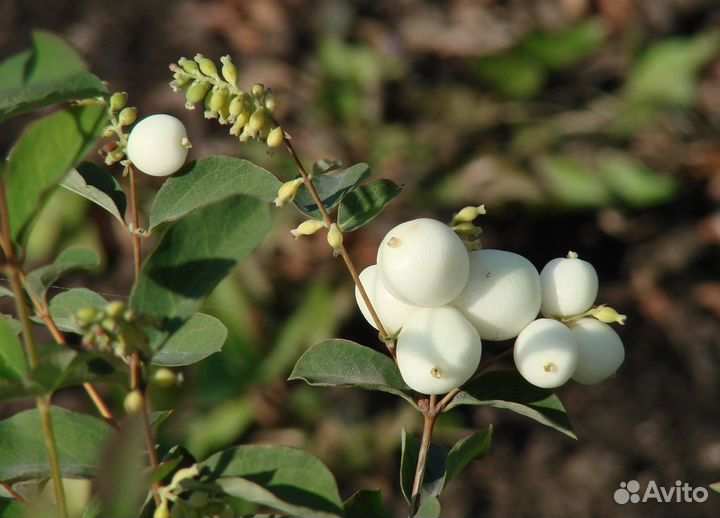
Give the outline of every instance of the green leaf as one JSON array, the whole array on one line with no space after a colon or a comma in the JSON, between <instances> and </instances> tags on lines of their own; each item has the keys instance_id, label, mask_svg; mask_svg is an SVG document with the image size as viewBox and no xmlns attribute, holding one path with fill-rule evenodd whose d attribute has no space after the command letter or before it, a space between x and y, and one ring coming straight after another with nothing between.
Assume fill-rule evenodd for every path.
<instances>
[{"instance_id":1,"label":"green leaf","mask_svg":"<svg viewBox=\"0 0 720 518\"><path fill-rule=\"evenodd\" d=\"M51 33L43 31L34 31L33 36L33 49L12 56L0 64L0 121L43 107L71 100L77 100L106 95L107 89L100 79L86 71L86 65L71 47L61 38Z\"/></svg>"},{"instance_id":2,"label":"green leaf","mask_svg":"<svg viewBox=\"0 0 720 518\"><path fill-rule=\"evenodd\" d=\"M170 226L146 261L131 294L130 305L138 314L167 318L170 330L176 329L199 308L203 300L237 263L244 259L264 238L270 227L270 213L267 204L258 198L245 195L234 195L196 210Z\"/></svg>"},{"instance_id":3,"label":"green leaf","mask_svg":"<svg viewBox=\"0 0 720 518\"><path fill-rule=\"evenodd\" d=\"M452 448L448 454L446 468L446 472L442 489L443 491L451 481L456 478L469 463L474 460L478 460L486 456L491 446L492 440L493 427L491 425L487 430L476 432L458 441Z\"/></svg>"},{"instance_id":4,"label":"green leaf","mask_svg":"<svg viewBox=\"0 0 720 518\"><path fill-rule=\"evenodd\" d=\"M614 194L630 207L641 209L650 207L670 201L678 190L677 182L671 177L660 174L642 165L629 156L614 153L603 158L599 165L599 174L608 185Z\"/></svg>"},{"instance_id":5,"label":"green leaf","mask_svg":"<svg viewBox=\"0 0 720 518\"><path fill-rule=\"evenodd\" d=\"M600 49L604 43L606 32L602 20L595 18L589 18L575 26L562 31L546 32L538 32L524 39L519 45L518 50L536 62L541 63L551 69L562 69L572 65Z\"/></svg>"},{"instance_id":6,"label":"green leaf","mask_svg":"<svg viewBox=\"0 0 720 518\"><path fill-rule=\"evenodd\" d=\"M511 99L529 99L539 94L544 86L547 75L547 69L536 61L517 52L511 52L500 55L483 57L477 60L473 68L473 73L483 81L491 86L502 95Z\"/></svg>"},{"instance_id":7,"label":"green leaf","mask_svg":"<svg viewBox=\"0 0 720 518\"><path fill-rule=\"evenodd\" d=\"M248 445L225 450L217 453L201 463L201 467L206 468L227 493L283 512L303 516L343 516L343 507L333 475L321 461L309 453L302 450L281 446Z\"/></svg>"},{"instance_id":8,"label":"green leaf","mask_svg":"<svg viewBox=\"0 0 720 518\"><path fill-rule=\"evenodd\" d=\"M3 385L7 382L22 380L28 374L28 369L22 345L12 326L7 323L4 319L0 319L0 392L2 392Z\"/></svg>"},{"instance_id":9,"label":"green leaf","mask_svg":"<svg viewBox=\"0 0 720 518\"><path fill-rule=\"evenodd\" d=\"M40 346L39 351L39 366L29 377L18 379L0 378L0 400L10 400L23 397L45 395L61 389L80 385L86 382L105 382L124 383L127 379L127 369L124 363L117 359L86 351L76 352L68 347L53 344Z\"/></svg>"},{"instance_id":10,"label":"green leaf","mask_svg":"<svg viewBox=\"0 0 720 518\"><path fill-rule=\"evenodd\" d=\"M538 163L541 173L546 179L552 195L562 204L570 208L583 208L603 206L610 202L610 195L606 186L598 174L594 171L580 162L568 157L558 155L543 157Z\"/></svg>"},{"instance_id":11,"label":"green leaf","mask_svg":"<svg viewBox=\"0 0 720 518\"><path fill-rule=\"evenodd\" d=\"M11 151L9 156L5 178L12 237L17 242L23 241L27 236L32 218L41 208L49 193L67 172L91 150L106 122L105 107L96 105L83 105L68 108L54 113L29 125Z\"/></svg>"},{"instance_id":12,"label":"green leaf","mask_svg":"<svg viewBox=\"0 0 720 518\"><path fill-rule=\"evenodd\" d=\"M22 518L32 516L32 513L30 509L19 502L11 498L0 498L0 518Z\"/></svg>"},{"instance_id":13,"label":"green leaf","mask_svg":"<svg viewBox=\"0 0 720 518\"><path fill-rule=\"evenodd\" d=\"M0 421L0 481L9 482L50 477L50 467L44 440L39 412L33 409L18 413L8 419ZM51 417L56 440L60 466L63 476L86 478L93 477L97 470L99 455L104 442L114 433L112 427L101 419L52 406Z\"/></svg>"},{"instance_id":14,"label":"green leaf","mask_svg":"<svg viewBox=\"0 0 720 518\"><path fill-rule=\"evenodd\" d=\"M271 173L247 160L222 156L216 156L199 160L186 165L181 172L168 179L159 190L152 205L149 228L153 229L163 223L177 220L196 209L206 206L236 194L253 195L267 202L273 201L281 184Z\"/></svg>"},{"instance_id":15,"label":"green leaf","mask_svg":"<svg viewBox=\"0 0 720 518\"><path fill-rule=\"evenodd\" d=\"M413 515L417 518L439 518L441 510L440 502L436 497L432 497L424 500L420 505L415 515Z\"/></svg>"},{"instance_id":16,"label":"green leaf","mask_svg":"<svg viewBox=\"0 0 720 518\"><path fill-rule=\"evenodd\" d=\"M720 33L715 31L687 37L680 37L662 40L649 47L638 60L630 72L624 87L624 96L630 104L651 104L657 106L674 106L684 108L691 107L695 102L697 95L699 75L702 70L712 59L720 54Z\"/></svg>"},{"instance_id":17,"label":"green leaf","mask_svg":"<svg viewBox=\"0 0 720 518\"><path fill-rule=\"evenodd\" d=\"M441 494L445 477L448 450L442 446L431 442L428 452L424 477L420 495L421 503L426 499L435 497ZM400 476L401 489L407 501L411 502L413 485L420 448L420 441L408 434L404 427L402 431Z\"/></svg>"},{"instance_id":18,"label":"green leaf","mask_svg":"<svg viewBox=\"0 0 720 518\"><path fill-rule=\"evenodd\" d=\"M318 194L325 208L329 211L342 201L343 197L355 188L363 180L369 175L369 166L365 163L359 163L335 173L322 175L314 178L313 183ZM315 219L322 219L321 214L315 202L306 187L302 185L295 196L294 205L304 214Z\"/></svg>"},{"instance_id":19,"label":"green leaf","mask_svg":"<svg viewBox=\"0 0 720 518\"><path fill-rule=\"evenodd\" d=\"M349 232L357 229L365 225L378 215L400 192L401 188L391 180L381 179L357 188L345 196L340 205L338 215L338 225L342 231Z\"/></svg>"},{"instance_id":20,"label":"green leaf","mask_svg":"<svg viewBox=\"0 0 720 518\"><path fill-rule=\"evenodd\" d=\"M127 203L125 194L118 182L108 171L90 162L82 162L76 169L72 169L60 182L61 186L87 199L106 210L124 225L124 216Z\"/></svg>"},{"instance_id":21,"label":"green leaf","mask_svg":"<svg viewBox=\"0 0 720 518\"><path fill-rule=\"evenodd\" d=\"M22 331L22 326L19 321L15 319L12 315L2 314L0 318L16 335L20 335Z\"/></svg>"},{"instance_id":22,"label":"green leaf","mask_svg":"<svg viewBox=\"0 0 720 518\"><path fill-rule=\"evenodd\" d=\"M382 499L382 489L374 490L361 490L356 492L347 500L344 503L345 518L392 518L392 513L385 508Z\"/></svg>"},{"instance_id":23,"label":"green leaf","mask_svg":"<svg viewBox=\"0 0 720 518\"><path fill-rule=\"evenodd\" d=\"M339 160L320 159L313 164L313 172L314 176L318 176L326 174L330 172L342 168L342 164Z\"/></svg>"},{"instance_id":24,"label":"green leaf","mask_svg":"<svg viewBox=\"0 0 720 518\"><path fill-rule=\"evenodd\" d=\"M101 295L86 288L75 288L64 292L60 293L51 299L49 306L49 312L59 329L63 331L76 333L80 334L81 332L73 318L74 314L79 310L87 307L91 307L98 310L104 309L108 302Z\"/></svg>"},{"instance_id":25,"label":"green leaf","mask_svg":"<svg viewBox=\"0 0 720 518\"><path fill-rule=\"evenodd\" d=\"M62 275L70 271L78 269L92 268L98 266L100 262L100 258L96 251L81 247L71 247L61 251L52 264L40 267L28 274L25 281L24 287L32 297L38 300L44 301L48 288Z\"/></svg>"},{"instance_id":26,"label":"green leaf","mask_svg":"<svg viewBox=\"0 0 720 518\"><path fill-rule=\"evenodd\" d=\"M195 363L221 350L229 333L223 323L215 317L201 313L196 313L166 340L153 356L152 363L156 365L169 366L181 366Z\"/></svg>"},{"instance_id":27,"label":"green leaf","mask_svg":"<svg viewBox=\"0 0 720 518\"><path fill-rule=\"evenodd\" d=\"M293 381L299 379L316 386L332 386L355 387L385 392L400 396L415 406L417 406L411 395L410 390L404 382L397 367L391 358L372 349L348 340L333 339L313 345L300 357L288 379Z\"/></svg>"},{"instance_id":28,"label":"green leaf","mask_svg":"<svg viewBox=\"0 0 720 518\"><path fill-rule=\"evenodd\" d=\"M510 410L535 420L545 425L560 431L572 438L577 438L572 429L564 408L558 397L549 390L536 387L524 380L518 372L513 370L501 370L486 373L466 384L463 389L445 409L448 410L460 405L478 405Z\"/></svg>"}]
</instances>

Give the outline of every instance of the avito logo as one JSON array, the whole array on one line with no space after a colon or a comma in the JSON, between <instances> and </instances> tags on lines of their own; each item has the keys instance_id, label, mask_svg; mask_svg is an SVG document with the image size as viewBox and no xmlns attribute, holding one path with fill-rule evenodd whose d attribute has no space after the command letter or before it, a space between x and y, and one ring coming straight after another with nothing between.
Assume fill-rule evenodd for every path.
<instances>
[{"instance_id":1,"label":"avito logo","mask_svg":"<svg viewBox=\"0 0 720 518\"><path fill-rule=\"evenodd\" d=\"M620 488L616 490L613 496L616 503L621 504L654 501L662 503L667 503L674 502L679 503L683 502L688 503L701 503L706 501L708 497L708 492L706 488L702 487L693 487L688 484L678 480L672 487L659 486L654 480L649 481L644 491L641 496L641 488L639 482L635 480L629 481L620 483Z\"/></svg>"}]
</instances>

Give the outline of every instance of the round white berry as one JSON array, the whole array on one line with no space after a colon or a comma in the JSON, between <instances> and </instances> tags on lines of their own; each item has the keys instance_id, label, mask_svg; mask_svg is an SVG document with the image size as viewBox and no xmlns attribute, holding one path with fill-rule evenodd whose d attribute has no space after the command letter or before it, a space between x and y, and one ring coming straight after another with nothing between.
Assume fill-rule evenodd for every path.
<instances>
[{"instance_id":1,"label":"round white berry","mask_svg":"<svg viewBox=\"0 0 720 518\"><path fill-rule=\"evenodd\" d=\"M514 348L514 360L520 374L530 383L542 388L554 388L560 386L570 379L574 372L578 361L578 348L573 333L561 322L551 319L537 319L522 330L516 340Z\"/></svg>"},{"instance_id":2,"label":"round white berry","mask_svg":"<svg viewBox=\"0 0 720 518\"><path fill-rule=\"evenodd\" d=\"M434 308L418 308L405 323L399 335L396 350L398 366L403 378L409 387L418 392L425 394L443 394L461 385L470 378L478 367L482 351L481 340L476 330L460 311L448 306Z\"/></svg>"},{"instance_id":3,"label":"round white berry","mask_svg":"<svg viewBox=\"0 0 720 518\"><path fill-rule=\"evenodd\" d=\"M426 307L437 307L448 303L457 297L464 288L468 279L469 269L469 260L468 253L459 237L446 225L436 220L421 218L400 224L391 230L383 239L378 250L377 262L383 284L392 295L409 304Z\"/></svg>"},{"instance_id":4,"label":"round white berry","mask_svg":"<svg viewBox=\"0 0 720 518\"><path fill-rule=\"evenodd\" d=\"M156 114L147 117L138 122L133 128L128 138L127 149L127 157L137 169L149 175L161 177L170 175L177 171L185 162L188 153L189 143L185 127L181 121L171 115L163 114Z\"/></svg>"},{"instance_id":5,"label":"round white berry","mask_svg":"<svg viewBox=\"0 0 720 518\"><path fill-rule=\"evenodd\" d=\"M612 327L594 318L583 318L572 323L570 328L578 345L578 360L575 372L572 377L577 382L588 385L598 383L614 374L623 362L625 353L621 339Z\"/></svg>"},{"instance_id":6,"label":"round white berry","mask_svg":"<svg viewBox=\"0 0 720 518\"><path fill-rule=\"evenodd\" d=\"M547 317L566 317L582 314L590 308L596 299L598 290L598 276L593 266L589 263L578 258L576 253L570 252L567 258L557 258L550 261L542 270L540 274L542 290L542 298L541 313Z\"/></svg>"},{"instance_id":7,"label":"round white berry","mask_svg":"<svg viewBox=\"0 0 720 518\"><path fill-rule=\"evenodd\" d=\"M478 331L482 339L495 340L503 340L515 337L538 315L541 303L540 278L536 268L526 258L511 252L489 249L470 252L470 272L467 286L453 303L471 321Z\"/></svg>"},{"instance_id":8,"label":"round white berry","mask_svg":"<svg viewBox=\"0 0 720 518\"><path fill-rule=\"evenodd\" d=\"M396 333L404 324L407 319L417 308L417 306L408 305L392 296L383 285L379 275L377 265L373 265L364 269L359 276L362 284L386 331L391 334ZM377 329L375 322L357 287L356 286L355 291L356 301L364 317L373 327Z\"/></svg>"}]
</instances>

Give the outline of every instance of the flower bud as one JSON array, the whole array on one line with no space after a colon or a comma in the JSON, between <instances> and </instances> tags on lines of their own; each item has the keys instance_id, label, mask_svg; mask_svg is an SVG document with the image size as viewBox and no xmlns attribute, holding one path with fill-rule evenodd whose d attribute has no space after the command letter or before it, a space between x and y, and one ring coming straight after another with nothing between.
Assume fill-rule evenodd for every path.
<instances>
[{"instance_id":1,"label":"flower bud","mask_svg":"<svg viewBox=\"0 0 720 518\"><path fill-rule=\"evenodd\" d=\"M268 89L265 94L264 101L264 105L267 110L272 113L275 109L278 103L276 95L272 91Z\"/></svg>"},{"instance_id":2,"label":"flower bud","mask_svg":"<svg viewBox=\"0 0 720 518\"><path fill-rule=\"evenodd\" d=\"M590 315L604 323L617 323L624 326L627 316L618 313L614 308L605 305L601 305L589 311Z\"/></svg>"},{"instance_id":3,"label":"flower bud","mask_svg":"<svg viewBox=\"0 0 720 518\"><path fill-rule=\"evenodd\" d=\"M121 149L116 149L106 155L105 160L106 165L112 165L124 159L126 153Z\"/></svg>"},{"instance_id":4,"label":"flower bud","mask_svg":"<svg viewBox=\"0 0 720 518\"><path fill-rule=\"evenodd\" d=\"M190 74L199 73L199 68L198 64L194 61L186 58L185 57L181 57L178 62L184 71Z\"/></svg>"},{"instance_id":5,"label":"flower bud","mask_svg":"<svg viewBox=\"0 0 720 518\"><path fill-rule=\"evenodd\" d=\"M143 395L136 389L129 392L126 396L124 400L124 406L126 413L131 414L136 413L142 410L144 404L143 401Z\"/></svg>"},{"instance_id":6,"label":"flower bud","mask_svg":"<svg viewBox=\"0 0 720 518\"><path fill-rule=\"evenodd\" d=\"M220 61L222 62L222 69L221 71L224 79L229 83L236 86L237 78L237 70L231 59L232 58L228 55L220 57Z\"/></svg>"},{"instance_id":7,"label":"flower bud","mask_svg":"<svg viewBox=\"0 0 720 518\"><path fill-rule=\"evenodd\" d=\"M208 82L196 80L190 86L187 90L186 93L187 106L191 106L200 102L204 99L209 90L211 85Z\"/></svg>"},{"instance_id":8,"label":"flower bud","mask_svg":"<svg viewBox=\"0 0 720 518\"><path fill-rule=\"evenodd\" d=\"M75 313L75 318L78 323L83 327L93 322L97 317L97 312L94 308L90 307L82 308Z\"/></svg>"},{"instance_id":9,"label":"flower bud","mask_svg":"<svg viewBox=\"0 0 720 518\"><path fill-rule=\"evenodd\" d=\"M184 480L192 478L197 476L200 472L197 464L193 464L192 466L186 468L182 468L177 471L173 476L169 487L174 489Z\"/></svg>"},{"instance_id":10,"label":"flower bud","mask_svg":"<svg viewBox=\"0 0 720 518\"><path fill-rule=\"evenodd\" d=\"M474 237L479 235L482 233L482 229L480 227L476 226L469 222L462 222L464 223L459 223L452 226L452 230L457 234L461 236Z\"/></svg>"},{"instance_id":11,"label":"flower bud","mask_svg":"<svg viewBox=\"0 0 720 518\"><path fill-rule=\"evenodd\" d=\"M126 126L134 123L137 118L137 109L134 107L127 107L123 108L118 117L119 124L122 126Z\"/></svg>"},{"instance_id":12,"label":"flower bud","mask_svg":"<svg viewBox=\"0 0 720 518\"><path fill-rule=\"evenodd\" d=\"M283 183L279 189L278 194L274 201L276 207L281 207L287 202L293 200L299 188L303 183L304 179L300 177L293 180Z\"/></svg>"},{"instance_id":13,"label":"flower bud","mask_svg":"<svg viewBox=\"0 0 720 518\"><path fill-rule=\"evenodd\" d=\"M242 96L234 96L231 101L229 105L228 112L231 117L236 118L243 110L244 104L244 100Z\"/></svg>"},{"instance_id":14,"label":"flower bud","mask_svg":"<svg viewBox=\"0 0 720 518\"><path fill-rule=\"evenodd\" d=\"M111 318L116 319L122 319L126 310L126 306L124 302L120 301L112 301L106 305L105 310L105 314Z\"/></svg>"},{"instance_id":15,"label":"flower bud","mask_svg":"<svg viewBox=\"0 0 720 518\"><path fill-rule=\"evenodd\" d=\"M102 136L102 137L107 138L109 138L115 135L115 130L111 124L103 129Z\"/></svg>"},{"instance_id":16,"label":"flower bud","mask_svg":"<svg viewBox=\"0 0 720 518\"><path fill-rule=\"evenodd\" d=\"M265 88L263 84L257 83L252 86L251 90L251 94L256 98L260 98L263 94L265 92Z\"/></svg>"},{"instance_id":17,"label":"flower bud","mask_svg":"<svg viewBox=\"0 0 720 518\"><path fill-rule=\"evenodd\" d=\"M267 143L268 147L272 148L276 148L282 145L284 140L284 136L282 128L278 126L271 130L267 138Z\"/></svg>"},{"instance_id":18,"label":"flower bud","mask_svg":"<svg viewBox=\"0 0 720 518\"><path fill-rule=\"evenodd\" d=\"M152 378L153 383L162 388L169 388L175 386L177 382L177 378L174 372L167 368L160 368L153 373Z\"/></svg>"},{"instance_id":19,"label":"flower bud","mask_svg":"<svg viewBox=\"0 0 720 518\"><path fill-rule=\"evenodd\" d=\"M127 103L127 97L128 99L127 93L123 92L117 92L112 94L110 98L110 108L113 112L117 112L125 107Z\"/></svg>"},{"instance_id":20,"label":"flower bud","mask_svg":"<svg viewBox=\"0 0 720 518\"><path fill-rule=\"evenodd\" d=\"M163 499L160 504L155 510L153 514L153 518L170 518L171 514L168 505L168 499Z\"/></svg>"},{"instance_id":21,"label":"flower bud","mask_svg":"<svg viewBox=\"0 0 720 518\"><path fill-rule=\"evenodd\" d=\"M220 79L217 70L215 63L211 60L198 53L194 58L198 65L201 73L205 75L216 79Z\"/></svg>"},{"instance_id":22,"label":"flower bud","mask_svg":"<svg viewBox=\"0 0 720 518\"><path fill-rule=\"evenodd\" d=\"M209 110L215 113L222 111L226 107L228 99L228 91L222 88L213 90L213 91L209 101Z\"/></svg>"},{"instance_id":23,"label":"flower bud","mask_svg":"<svg viewBox=\"0 0 720 518\"><path fill-rule=\"evenodd\" d=\"M176 75L174 80L169 83L170 86L173 91L177 92L189 85L193 79L189 76L183 76L181 77Z\"/></svg>"},{"instance_id":24,"label":"flower bud","mask_svg":"<svg viewBox=\"0 0 720 518\"><path fill-rule=\"evenodd\" d=\"M469 206L465 207L458 212L453 218L453 223L470 223L476 219L479 215L486 214L486 211L484 205L478 206Z\"/></svg>"},{"instance_id":25,"label":"flower bud","mask_svg":"<svg viewBox=\"0 0 720 518\"><path fill-rule=\"evenodd\" d=\"M327 236L327 240L328 244L332 247L336 254L341 250L343 243L343 235L336 223L332 223L328 231Z\"/></svg>"},{"instance_id":26,"label":"flower bud","mask_svg":"<svg viewBox=\"0 0 720 518\"><path fill-rule=\"evenodd\" d=\"M302 223L296 228L290 231L293 237L296 239L302 236L312 235L320 229L325 227L326 225L323 221L315 220L307 220Z\"/></svg>"},{"instance_id":27,"label":"flower bud","mask_svg":"<svg viewBox=\"0 0 720 518\"><path fill-rule=\"evenodd\" d=\"M267 120L266 116L266 112L264 108L259 108L253 112L247 124L248 126L248 130L252 133L256 133L260 131L265 127Z\"/></svg>"}]
</instances>

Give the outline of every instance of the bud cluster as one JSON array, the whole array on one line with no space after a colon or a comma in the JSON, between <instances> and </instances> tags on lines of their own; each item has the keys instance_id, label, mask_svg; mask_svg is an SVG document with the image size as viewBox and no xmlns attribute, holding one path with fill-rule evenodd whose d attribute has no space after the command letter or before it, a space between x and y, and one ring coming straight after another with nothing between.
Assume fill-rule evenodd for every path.
<instances>
[{"instance_id":1,"label":"bud cluster","mask_svg":"<svg viewBox=\"0 0 720 518\"><path fill-rule=\"evenodd\" d=\"M123 128L133 124L137 118L137 110L135 107L127 106L127 93L123 92L117 92L112 95L107 103L107 109L110 122L104 129L102 135L107 138L115 137L115 142L108 143L101 149L101 155L106 165L110 166L118 162L123 162L126 160L127 148L127 137Z\"/></svg>"},{"instance_id":2,"label":"bud cluster","mask_svg":"<svg viewBox=\"0 0 720 518\"><path fill-rule=\"evenodd\" d=\"M249 93L237 87L237 70L229 55L221 57L221 68L219 72L215 63L201 54L197 54L194 59L180 58L178 63L169 65L174 78L170 83L171 88L177 92L185 89L186 109L193 110L196 104L203 103L205 119L217 119L221 125L230 125L229 133L243 142L253 139L266 142L269 148L275 148L281 146L285 138L282 128L275 123L271 115L277 106L277 98L272 91L261 84L254 84Z\"/></svg>"},{"instance_id":3,"label":"bud cluster","mask_svg":"<svg viewBox=\"0 0 720 518\"><path fill-rule=\"evenodd\" d=\"M145 322L136 316L132 310L127 308L123 302L114 301L109 303L101 310L90 307L80 309L73 315L73 319L83 333L82 344L85 347L108 353L112 353L124 359L133 352L139 352L144 357L148 351L148 338L141 328Z\"/></svg>"},{"instance_id":4,"label":"bud cluster","mask_svg":"<svg viewBox=\"0 0 720 518\"><path fill-rule=\"evenodd\" d=\"M452 229L461 239L469 251L479 250L481 247L480 235L482 234L482 229L473 223L478 216L486 214L484 204L479 206L467 206L462 209L453 216L451 224Z\"/></svg>"}]
</instances>

